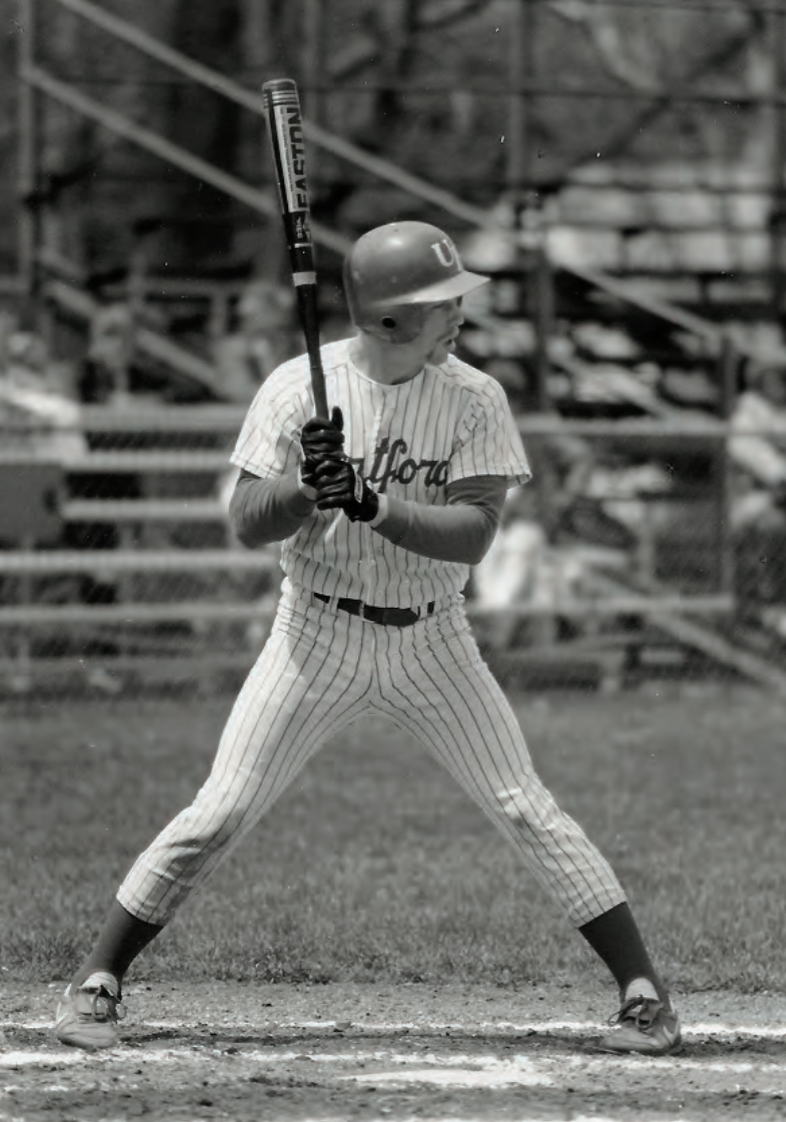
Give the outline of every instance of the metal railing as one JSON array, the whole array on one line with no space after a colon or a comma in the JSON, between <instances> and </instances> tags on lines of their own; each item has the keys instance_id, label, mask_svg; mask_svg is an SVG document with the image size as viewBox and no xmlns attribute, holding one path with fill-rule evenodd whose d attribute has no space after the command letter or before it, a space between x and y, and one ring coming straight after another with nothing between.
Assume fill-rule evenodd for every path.
<instances>
[{"instance_id":1,"label":"metal railing","mask_svg":"<svg viewBox=\"0 0 786 1122\"><path fill-rule=\"evenodd\" d=\"M20 99L21 136L35 137L34 111L29 97L35 89L210 185L262 214L278 217L279 209L273 190L263 191L226 173L49 74L37 64L35 50L36 0L22 0L22 10L28 33L20 37L20 78L27 95ZM303 122L304 137L312 144L420 200L432 204L472 227L494 229L523 250L532 250L532 232L511 228L490 213L368 152L305 118ZM160 42L137 27L85 0L50 0L137 50L260 117L263 113L260 95ZM701 338L720 354L725 332L712 323L601 272L562 264L564 270L612 297ZM318 223L313 228L315 241L343 256L350 239ZM23 191L30 188L36 179L34 143L26 143L20 171ZM757 357L786 361L786 348L770 348L764 353L757 349Z\"/></svg>"}]
</instances>

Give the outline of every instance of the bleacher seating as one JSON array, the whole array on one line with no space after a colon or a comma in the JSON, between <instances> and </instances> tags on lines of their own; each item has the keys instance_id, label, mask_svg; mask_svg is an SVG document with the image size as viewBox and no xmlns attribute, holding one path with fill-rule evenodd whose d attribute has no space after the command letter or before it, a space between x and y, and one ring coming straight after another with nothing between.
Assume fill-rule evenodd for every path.
<instances>
[{"instance_id":1,"label":"bleacher seating","mask_svg":"<svg viewBox=\"0 0 786 1122\"><path fill-rule=\"evenodd\" d=\"M83 456L57 465L39 453L26 457L0 449L0 522L15 531L6 535L0 555L0 673L27 682L33 665L62 673L96 659L105 667L140 666L140 660L176 656L203 674L215 663L250 666L270 618L279 581L277 548L250 551L238 546L230 532L226 503L217 485L230 469L229 452L243 413L219 406L85 408L80 419L90 446ZM105 497L116 479L133 480L132 497ZM48 520L43 537L35 510ZM41 500L31 502L32 487ZM20 492L19 478L28 482Z\"/></svg>"}]
</instances>

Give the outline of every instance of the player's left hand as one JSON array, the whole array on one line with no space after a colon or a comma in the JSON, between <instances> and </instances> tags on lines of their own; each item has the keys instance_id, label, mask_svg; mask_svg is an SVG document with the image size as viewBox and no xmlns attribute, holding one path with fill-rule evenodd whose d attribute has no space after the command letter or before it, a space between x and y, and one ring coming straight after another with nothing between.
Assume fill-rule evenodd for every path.
<instances>
[{"instance_id":1,"label":"player's left hand","mask_svg":"<svg viewBox=\"0 0 786 1122\"><path fill-rule=\"evenodd\" d=\"M377 494L356 471L353 465L348 461L325 460L318 467L313 477L313 484L317 492L316 506L320 510L342 509L351 521L370 521L378 514L379 502Z\"/></svg>"}]
</instances>

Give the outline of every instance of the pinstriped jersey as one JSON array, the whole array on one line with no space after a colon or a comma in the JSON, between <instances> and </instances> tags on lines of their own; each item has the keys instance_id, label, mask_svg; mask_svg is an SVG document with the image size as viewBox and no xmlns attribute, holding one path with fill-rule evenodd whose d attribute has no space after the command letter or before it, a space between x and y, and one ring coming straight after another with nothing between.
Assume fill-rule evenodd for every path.
<instances>
[{"instance_id":1,"label":"pinstriped jersey","mask_svg":"<svg viewBox=\"0 0 786 1122\"><path fill-rule=\"evenodd\" d=\"M490 475L506 477L510 486L528 481L531 470L502 386L494 379L452 355L440 366L429 364L413 379L394 385L379 384L361 373L349 359L350 338L323 346L322 356L328 402L341 408L344 418L345 452L361 475L380 493L423 504L445 505L447 484L474 476ZM470 578L467 564L426 558L388 542L366 524L349 520L342 511L314 511L282 546L281 566L293 584L327 595L359 599L370 604L413 608L459 595ZM231 459L233 464L264 479L295 471L299 461L299 430L314 414L307 355L302 355L278 367L263 384L248 411Z\"/></svg>"}]
</instances>

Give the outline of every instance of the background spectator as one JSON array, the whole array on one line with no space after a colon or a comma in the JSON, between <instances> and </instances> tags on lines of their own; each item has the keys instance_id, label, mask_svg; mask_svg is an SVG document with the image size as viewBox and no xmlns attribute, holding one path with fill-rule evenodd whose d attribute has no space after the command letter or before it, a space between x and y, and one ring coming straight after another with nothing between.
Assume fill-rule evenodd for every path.
<instances>
[{"instance_id":1,"label":"background spectator","mask_svg":"<svg viewBox=\"0 0 786 1122\"><path fill-rule=\"evenodd\" d=\"M79 406L73 396L73 376L69 366L54 361L43 338L35 332L21 328L17 318L3 312L0 316L0 424L3 428L3 447L5 451L20 450L66 465L84 456L86 449L85 437L78 428Z\"/></svg>"},{"instance_id":2,"label":"background spectator","mask_svg":"<svg viewBox=\"0 0 786 1122\"><path fill-rule=\"evenodd\" d=\"M251 282L242 293L237 306L237 329L216 344L215 357L219 385L228 399L241 405L250 403L265 378L283 361L296 355L299 345L294 315L295 303L295 290L266 279L258 279Z\"/></svg>"}]
</instances>

